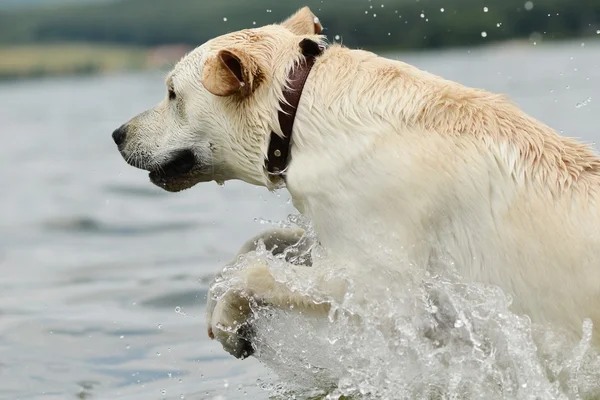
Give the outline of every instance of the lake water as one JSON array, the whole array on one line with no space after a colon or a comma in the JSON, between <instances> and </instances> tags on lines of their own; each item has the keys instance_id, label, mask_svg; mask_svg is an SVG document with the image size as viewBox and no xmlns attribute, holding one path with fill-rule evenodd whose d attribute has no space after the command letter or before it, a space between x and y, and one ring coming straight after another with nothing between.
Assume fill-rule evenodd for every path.
<instances>
[{"instance_id":1,"label":"lake water","mask_svg":"<svg viewBox=\"0 0 600 400\"><path fill-rule=\"evenodd\" d=\"M147 174L127 166L116 150L109 133L127 119L160 101L165 91L161 71L113 76L53 79L0 84L0 182L0 377L0 399L234 399L267 399L269 394L260 384L277 378L255 358L239 361L226 354L218 343L207 339L204 312L206 290L213 276L246 239L268 226L266 220L281 221L294 212L286 192L271 194L264 189L233 181L221 188L212 182L175 195L164 192L148 183ZM521 108L568 136L594 143L600 136L600 42L585 41L548 45L507 45L482 49L393 55L427 70L468 85L508 94Z\"/></svg>"}]
</instances>

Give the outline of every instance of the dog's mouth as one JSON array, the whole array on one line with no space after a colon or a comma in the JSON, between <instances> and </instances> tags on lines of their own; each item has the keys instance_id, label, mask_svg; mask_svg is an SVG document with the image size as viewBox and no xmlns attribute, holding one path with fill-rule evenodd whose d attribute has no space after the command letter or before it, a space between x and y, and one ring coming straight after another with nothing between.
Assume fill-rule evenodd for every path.
<instances>
[{"instance_id":1,"label":"dog's mouth","mask_svg":"<svg viewBox=\"0 0 600 400\"><path fill-rule=\"evenodd\" d=\"M190 188L199 182L199 164L195 155L191 150L186 149L175 152L172 156L169 161L150 171L149 176L151 182L169 192L176 192Z\"/></svg>"}]
</instances>

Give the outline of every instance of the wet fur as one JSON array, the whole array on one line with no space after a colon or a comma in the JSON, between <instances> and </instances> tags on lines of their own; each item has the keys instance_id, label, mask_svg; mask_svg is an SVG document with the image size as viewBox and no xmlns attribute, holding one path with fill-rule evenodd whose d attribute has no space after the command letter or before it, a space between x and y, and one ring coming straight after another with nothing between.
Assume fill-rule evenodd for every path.
<instances>
[{"instance_id":1,"label":"wet fur","mask_svg":"<svg viewBox=\"0 0 600 400\"><path fill-rule=\"evenodd\" d=\"M562 328L576 339L585 317L594 321L594 344L600 344L600 220L598 200L600 185L600 159L585 145L558 135L553 129L532 118L502 96L449 81L399 61L383 58L366 51L348 49L335 43L319 57L307 81L296 118L286 185L298 210L310 218L322 244L331 258L364 277L364 285L378 285L371 276L393 268L398 279L415 279L414 264L424 272L431 257L441 253L451 258L465 280L497 285L514 297L513 311L529 315L534 322ZM324 40L314 29L312 13L304 9L283 24L235 32L211 40L188 55L174 68L167 81L178 92L177 104L166 98L159 106L129 121L132 133L122 153L143 168L163 163L173 151L188 147L196 153L200 167L170 190L182 190L198 182L238 179L273 190L284 185L283 181L266 173L264 165L271 130L280 134L277 113L289 72L301 58L298 44L304 37L323 44ZM266 265L255 265L238 272L229 292L210 297L207 318L210 335L218 338L227 350L240 357L242 339L237 329L249 312L249 298L275 306L327 310L273 278ZM203 74L204 68L221 68L218 57L223 50L237 54L245 67L247 86L235 91L236 82L221 71ZM298 279L309 280L335 298L342 298L347 287L324 280L318 269L291 265L298 270ZM385 250L386 259L376 259L370 250L376 244Z\"/></svg>"}]
</instances>

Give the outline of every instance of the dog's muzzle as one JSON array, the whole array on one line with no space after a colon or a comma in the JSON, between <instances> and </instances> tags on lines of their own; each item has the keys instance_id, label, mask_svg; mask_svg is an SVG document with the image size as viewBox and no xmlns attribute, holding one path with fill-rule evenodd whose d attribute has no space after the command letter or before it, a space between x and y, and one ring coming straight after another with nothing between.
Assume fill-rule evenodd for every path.
<instances>
[{"instance_id":1,"label":"dog's muzzle","mask_svg":"<svg viewBox=\"0 0 600 400\"><path fill-rule=\"evenodd\" d=\"M196 165L197 161L194 154L191 150L186 149L180 150L172 154L169 161L162 165L159 165L157 168L150 170L150 178L152 182L158 185L166 181L180 178L190 173Z\"/></svg>"},{"instance_id":2,"label":"dog's muzzle","mask_svg":"<svg viewBox=\"0 0 600 400\"><path fill-rule=\"evenodd\" d=\"M127 130L126 125L123 125L117 129L112 133L112 137L116 145L118 146L119 150L122 150L124 144L127 136Z\"/></svg>"},{"instance_id":3,"label":"dog's muzzle","mask_svg":"<svg viewBox=\"0 0 600 400\"><path fill-rule=\"evenodd\" d=\"M112 133L112 137L121 154L128 164L136 168L144 170L149 172L149 177L151 182L156 185L167 191L174 192L180 191L193 186L201 180L201 168L200 163L194 152L190 149L182 149L171 152L167 157L161 157L161 162L156 162L143 153L130 155L125 151L128 133L128 128L126 124L118 128Z\"/></svg>"}]
</instances>

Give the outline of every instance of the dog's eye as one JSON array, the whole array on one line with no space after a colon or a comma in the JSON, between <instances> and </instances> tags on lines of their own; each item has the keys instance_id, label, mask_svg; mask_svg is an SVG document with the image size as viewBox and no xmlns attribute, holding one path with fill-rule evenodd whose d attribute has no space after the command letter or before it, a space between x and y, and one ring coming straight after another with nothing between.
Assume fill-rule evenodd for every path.
<instances>
[{"instance_id":1,"label":"dog's eye","mask_svg":"<svg viewBox=\"0 0 600 400\"><path fill-rule=\"evenodd\" d=\"M168 94L169 99L171 100L175 100L176 98L176 93L173 91L175 90L169 89Z\"/></svg>"}]
</instances>

